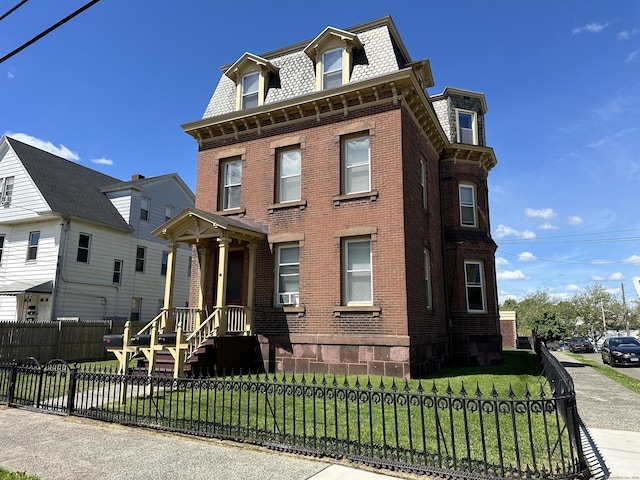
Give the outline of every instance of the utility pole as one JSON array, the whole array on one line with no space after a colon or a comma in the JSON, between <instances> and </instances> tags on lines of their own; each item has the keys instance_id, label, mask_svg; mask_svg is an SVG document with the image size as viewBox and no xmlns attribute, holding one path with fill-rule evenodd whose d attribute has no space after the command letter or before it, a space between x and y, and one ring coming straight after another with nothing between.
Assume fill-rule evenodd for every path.
<instances>
[{"instance_id":1,"label":"utility pole","mask_svg":"<svg viewBox=\"0 0 640 480\"><path fill-rule=\"evenodd\" d=\"M625 297L624 285L622 282L621 284L622 301L623 307L623 313L625 322L626 332L626 336L630 336L629 322Z\"/></svg>"},{"instance_id":2,"label":"utility pole","mask_svg":"<svg viewBox=\"0 0 640 480\"><path fill-rule=\"evenodd\" d=\"M607 334L607 328L605 315L604 304L605 303L601 302L602 321L603 323L604 333L605 339L608 335Z\"/></svg>"}]
</instances>

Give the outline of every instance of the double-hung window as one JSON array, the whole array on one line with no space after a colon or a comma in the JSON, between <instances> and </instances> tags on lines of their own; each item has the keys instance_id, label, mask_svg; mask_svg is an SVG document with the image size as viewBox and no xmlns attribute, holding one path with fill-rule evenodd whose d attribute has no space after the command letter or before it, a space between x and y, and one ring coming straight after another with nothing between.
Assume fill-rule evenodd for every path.
<instances>
[{"instance_id":1,"label":"double-hung window","mask_svg":"<svg viewBox=\"0 0 640 480\"><path fill-rule=\"evenodd\" d=\"M167 221L173 218L175 209L174 208L173 206L167 205L165 208L165 221Z\"/></svg>"},{"instance_id":2,"label":"double-hung window","mask_svg":"<svg viewBox=\"0 0 640 480\"><path fill-rule=\"evenodd\" d=\"M464 110L456 110L457 122L457 143L476 145L478 144L477 135L477 116L476 112Z\"/></svg>"},{"instance_id":3,"label":"double-hung window","mask_svg":"<svg viewBox=\"0 0 640 480\"><path fill-rule=\"evenodd\" d=\"M112 283L117 284L121 284L122 278L123 261L115 259L114 262L113 274L112 279Z\"/></svg>"},{"instance_id":4,"label":"double-hung window","mask_svg":"<svg viewBox=\"0 0 640 480\"><path fill-rule=\"evenodd\" d=\"M430 260L430 255L429 250L425 249L424 252L424 269L425 291L425 300L426 308L428 309L432 308L432 301L431 284L430 273L431 269Z\"/></svg>"},{"instance_id":5,"label":"double-hung window","mask_svg":"<svg viewBox=\"0 0 640 480\"><path fill-rule=\"evenodd\" d=\"M299 245L295 245L282 245L277 248L278 267L277 274L277 282L278 286L276 304L280 306L285 305L299 305L299 272L300 266Z\"/></svg>"},{"instance_id":6,"label":"double-hung window","mask_svg":"<svg viewBox=\"0 0 640 480\"><path fill-rule=\"evenodd\" d=\"M14 176L9 176L11 177L6 177L0 180L0 205L10 205L12 197L15 178Z\"/></svg>"},{"instance_id":7,"label":"double-hung window","mask_svg":"<svg viewBox=\"0 0 640 480\"><path fill-rule=\"evenodd\" d=\"M344 268L343 266L344 299L345 305L372 305L373 290L372 289L372 271L371 238L359 238L357 239L349 239L344 241Z\"/></svg>"},{"instance_id":8,"label":"double-hung window","mask_svg":"<svg viewBox=\"0 0 640 480\"><path fill-rule=\"evenodd\" d=\"M140 320L141 308L142 298L137 297L133 297L132 299L131 306L131 316L130 320L133 322L138 321Z\"/></svg>"},{"instance_id":9,"label":"double-hung window","mask_svg":"<svg viewBox=\"0 0 640 480\"><path fill-rule=\"evenodd\" d=\"M89 263L89 256L91 241L91 235L82 233L80 233L77 254L77 262L85 263Z\"/></svg>"},{"instance_id":10,"label":"double-hung window","mask_svg":"<svg viewBox=\"0 0 640 480\"><path fill-rule=\"evenodd\" d=\"M257 107L259 104L259 72L253 72L242 77L241 85L242 91L242 109L247 109Z\"/></svg>"},{"instance_id":11,"label":"double-hung window","mask_svg":"<svg viewBox=\"0 0 640 480\"><path fill-rule=\"evenodd\" d=\"M2 258L4 247L5 236L4 235L0 235L0 266L2 263Z\"/></svg>"},{"instance_id":12,"label":"double-hung window","mask_svg":"<svg viewBox=\"0 0 640 480\"><path fill-rule=\"evenodd\" d=\"M343 54L344 50L341 48L330 50L322 54L322 89L324 90L342 86L343 66Z\"/></svg>"},{"instance_id":13,"label":"double-hung window","mask_svg":"<svg viewBox=\"0 0 640 480\"><path fill-rule=\"evenodd\" d=\"M478 261L465 261L464 265L465 269L465 276L467 303L467 308L468 312L485 312L484 299L484 276L482 263Z\"/></svg>"},{"instance_id":14,"label":"double-hung window","mask_svg":"<svg viewBox=\"0 0 640 480\"><path fill-rule=\"evenodd\" d=\"M344 193L347 194L366 192L370 191L370 139L369 135L361 135L353 137L348 137L343 140L344 170Z\"/></svg>"},{"instance_id":15,"label":"double-hung window","mask_svg":"<svg viewBox=\"0 0 640 480\"><path fill-rule=\"evenodd\" d=\"M39 241L40 235L40 231L29 232L29 239L27 251L27 261L36 260Z\"/></svg>"},{"instance_id":16,"label":"double-hung window","mask_svg":"<svg viewBox=\"0 0 640 480\"><path fill-rule=\"evenodd\" d=\"M136 256L135 271L138 272L144 272L145 270L145 266L146 248L144 247L138 246L136 250Z\"/></svg>"},{"instance_id":17,"label":"double-hung window","mask_svg":"<svg viewBox=\"0 0 640 480\"><path fill-rule=\"evenodd\" d=\"M242 172L242 161L238 159L226 161L222 164L223 182L223 196L222 200L223 206L223 210L228 210L238 208L240 207L241 186Z\"/></svg>"},{"instance_id":18,"label":"double-hung window","mask_svg":"<svg viewBox=\"0 0 640 480\"><path fill-rule=\"evenodd\" d=\"M427 180L426 176L427 168L425 159L421 157L420 161L420 165L421 171L420 170L421 202L423 208L427 208Z\"/></svg>"},{"instance_id":19,"label":"double-hung window","mask_svg":"<svg viewBox=\"0 0 640 480\"><path fill-rule=\"evenodd\" d=\"M459 191L460 218L462 226L476 226L476 202L475 187L470 184L459 184Z\"/></svg>"},{"instance_id":20,"label":"double-hung window","mask_svg":"<svg viewBox=\"0 0 640 480\"><path fill-rule=\"evenodd\" d=\"M150 207L150 199L142 197L141 202L140 219L144 221L149 221Z\"/></svg>"},{"instance_id":21,"label":"double-hung window","mask_svg":"<svg viewBox=\"0 0 640 480\"><path fill-rule=\"evenodd\" d=\"M279 178L277 198L278 203L283 203L301 200L301 151L298 147L294 149L288 149L280 151L278 157L278 176Z\"/></svg>"}]
</instances>

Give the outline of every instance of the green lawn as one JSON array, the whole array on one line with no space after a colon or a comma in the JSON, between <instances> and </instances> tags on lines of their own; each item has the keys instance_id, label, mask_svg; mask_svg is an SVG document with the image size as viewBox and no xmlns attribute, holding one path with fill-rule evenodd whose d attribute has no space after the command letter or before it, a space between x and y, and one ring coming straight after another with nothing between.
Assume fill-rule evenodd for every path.
<instances>
[{"instance_id":1,"label":"green lawn","mask_svg":"<svg viewBox=\"0 0 640 480\"><path fill-rule=\"evenodd\" d=\"M28 475L24 472L11 472L4 469L0 468L0 480L39 480L39 477L36 476Z\"/></svg>"},{"instance_id":2,"label":"green lawn","mask_svg":"<svg viewBox=\"0 0 640 480\"><path fill-rule=\"evenodd\" d=\"M634 392L640 394L640 380L628 376L623 373L624 368L617 369L586 358L582 355L570 353L567 352L568 355L586 365L588 365L604 375L610 378Z\"/></svg>"}]
</instances>

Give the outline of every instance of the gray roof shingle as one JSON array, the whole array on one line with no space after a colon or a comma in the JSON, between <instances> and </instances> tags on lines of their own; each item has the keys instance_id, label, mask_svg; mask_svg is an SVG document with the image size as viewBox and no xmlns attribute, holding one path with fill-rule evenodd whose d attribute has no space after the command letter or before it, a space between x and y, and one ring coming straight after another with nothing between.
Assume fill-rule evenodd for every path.
<instances>
[{"instance_id":1,"label":"gray roof shingle","mask_svg":"<svg viewBox=\"0 0 640 480\"><path fill-rule=\"evenodd\" d=\"M132 229L101 189L121 182L121 180L101 173L6 136L8 142L20 160L53 211L59 214L83 219L127 230Z\"/></svg>"}]
</instances>

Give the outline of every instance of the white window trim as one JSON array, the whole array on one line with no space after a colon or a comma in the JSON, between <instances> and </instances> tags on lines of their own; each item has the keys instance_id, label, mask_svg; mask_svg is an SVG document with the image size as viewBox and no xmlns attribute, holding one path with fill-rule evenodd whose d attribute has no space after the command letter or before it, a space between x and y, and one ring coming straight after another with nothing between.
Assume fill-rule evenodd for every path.
<instances>
[{"instance_id":1,"label":"white window trim","mask_svg":"<svg viewBox=\"0 0 640 480\"><path fill-rule=\"evenodd\" d=\"M460 222L461 226L468 227L477 227L477 207L476 190L475 185L468 183L459 183L459 206ZM462 196L462 189L467 188L471 189L472 195L472 204L463 203ZM473 223L465 223L463 220L463 208L471 208L473 213Z\"/></svg>"},{"instance_id":2,"label":"white window trim","mask_svg":"<svg viewBox=\"0 0 640 480\"><path fill-rule=\"evenodd\" d=\"M462 142L462 138L461 132L462 128L460 125L459 114L468 114L472 116L472 135L473 139L471 145L478 145L478 133L477 112L469 110L461 109L455 109L456 121L457 143L466 143Z\"/></svg>"},{"instance_id":3,"label":"white window trim","mask_svg":"<svg viewBox=\"0 0 640 480\"><path fill-rule=\"evenodd\" d=\"M342 142L343 158L343 169L344 173L343 177L343 191L345 195L355 194L369 192L371 191L371 137L368 132L363 134L350 135L343 138ZM366 164L368 167L368 188L364 190L350 191L347 190L347 180L349 168L352 168L365 165L365 163L363 163L349 167L347 165L347 143L350 141L363 139L361 138L368 138L369 142L368 159Z\"/></svg>"},{"instance_id":4,"label":"white window trim","mask_svg":"<svg viewBox=\"0 0 640 480\"><path fill-rule=\"evenodd\" d=\"M150 220L151 199L145 197L141 197L140 214L140 220L147 222L151 221ZM146 212L146 218L143 218L143 212ZM146 204L147 208L144 208L144 205L146 201Z\"/></svg>"},{"instance_id":5,"label":"white window trim","mask_svg":"<svg viewBox=\"0 0 640 480\"><path fill-rule=\"evenodd\" d=\"M373 276L372 253L372 242L370 237L362 237L358 238L345 239L343 243L343 256L344 260L343 269L343 286L344 304L347 306L373 306ZM354 243L360 243L363 242L368 242L369 246L369 270L356 270L362 272L369 272L370 284L370 296L371 300L368 302L355 301L351 300L352 293L350 288L350 284L348 280L348 274L357 271L355 270L348 270L348 263L349 265L348 254L349 250L348 245Z\"/></svg>"},{"instance_id":6,"label":"white window trim","mask_svg":"<svg viewBox=\"0 0 640 480\"><path fill-rule=\"evenodd\" d=\"M165 208L165 221L167 221L171 219L175 214L175 207L171 206L172 205L167 205Z\"/></svg>"},{"instance_id":7,"label":"white window trim","mask_svg":"<svg viewBox=\"0 0 640 480\"><path fill-rule=\"evenodd\" d=\"M40 231L30 231L29 235L27 247L27 251L26 262L35 262L37 259L38 250L40 237ZM34 245L32 239L34 234L38 234L38 240ZM33 248L34 250L34 254L33 258L30 258L30 253Z\"/></svg>"},{"instance_id":8,"label":"white window trim","mask_svg":"<svg viewBox=\"0 0 640 480\"><path fill-rule=\"evenodd\" d=\"M468 313L486 313L485 279L483 262L474 260L466 260L464 264L465 292L466 296L467 309ZM469 302L469 288L480 288L481 293L482 305L483 309L471 309ZM467 265L477 265L479 269L480 277L480 284L473 283L469 283L469 279L467 277Z\"/></svg>"},{"instance_id":9,"label":"white window trim","mask_svg":"<svg viewBox=\"0 0 640 480\"><path fill-rule=\"evenodd\" d=\"M243 110L249 108L256 108L254 107L245 107L245 99L251 96L251 97L256 96L256 107L261 105L260 99L261 83L260 72L249 72L242 76L240 83L240 109ZM257 86L255 91L247 92L245 90L245 79L251 76L257 76Z\"/></svg>"},{"instance_id":10,"label":"white window trim","mask_svg":"<svg viewBox=\"0 0 640 480\"><path fill-rule=\"evenodd\" d=\"M222 162L222 210L232 210L240 208L241 204L242 186L242 160L238 158L239 159L232 159L226 160ZM227 166L233 163L240 163L240 181L237 183L227 184ZM230 189L234 187L240 187L240 197L239 202L237 206L229 206L227 203L227 189Z\"/></svg>"},{"instance_id":11,"label":"white window trim","mask_svg":"<svg viewBox=\"0 0 640 480\"><path fill-rule=\"evenodd\" d=\"M299 289L300 267L300 263L299 256L297 264L291 263L282 263L281 258L281 251L284 249L293 248L297 248L300 254L300 248L299 244L284 244L277 246L277 254L276 283L276 292L275 305L280 307L283 306L299 306ZM280 267L290 265L298 265L298 292L280 292ZM288 301L284 302L282 295L286 296Z\"/></svg>"},{"instance_id":12,"label":"white window trim","mask_svg":"<svg viewBox=\"0 0 640 480\"><path fill-rule=\"evenodd\" d=\"M15 176L8 176L0 179L1 183L0 188L0 205L10 205L12 199L15 182Z\"/></svg>"},{"instance_id":13,"label":"white window trim","mask_svg":"<svg viewBox=\"0 0 640 480\"><path fill-rule=\"evenodd\" d=\"M301 193L302 187L301 183L302 163L302 149L298 146L293 148L284 148L278 151L278 178L277 203L281 203L298 202L301 200ZM297 151L300 157L300 164L299 173L296 175L282 176L282 157L286 152ZM282 185L283 179L293 178L298 176L300 179L300 187L297 198L289 200L283 200L282 197L283 187Z\"/></svg>"},{"instance_id":14,"label":"white window trim","mask_svg":"<svg viewBox=\"0 0 640 480\"><path fill-rule=\"evenodd\" d=\"M118 285L122 284L123 265L123 261L118 259L114 259L114 265L112 275L112 283ZM117 282L113 280L113 279L117 272L118 276L118 280ZM119 263L119 270L116 270L116 265L118 265Z\"/></svg>"},{"instance_id":15,"label":"white window trim","mask_svg":"<svg viewBox=\"0 0 640 480\"><path fill-rule=\"evenodd\" d=\"M91 245L92 241L92 236L93 235L80 232L78 238L78 248L76 257L76 261L79 263L84 263L89 264L90 262ZM86 250L87 252L87 258L85 262L82 261L77 258L80 251L81 250ZM80 244L80 240L83 236L88 237L89 239L88 245L86 248L81 246Z\"/></svg>"},{"instance_id":16,"label":"white window trim","mask_svg":"<svg viewBox=\"0 0 640 480\"><path fill-rule=\"evenodd\" d=\"M341 47L329 49L323 52L321 56L322 59L321 64L322 62L320 73L321 71L321 90L325 90L325 76L328 75L337 73L338 71L340 72L341 86L345 84L344 74L345 66L345 49ZM325 71L325 56L330 53L334 52L339 50L341 55L340 70L336 69L329 71ZM330 88L336 88L335 86Z\"/></svg>"},{"instance_id":17,"label":"white window trim","mask_svg":"<svg viewBox=\"0 0 640 480\"><path fill-rule=\"evenodd\" d=\"M140 273L144 273L146 268L146 260L147 254L146 256L147 251L146 247L138 245L136 247L136 255L135 260L134 271ZM142 262L142 270L137 270L137 265L139 260L143 261ZM143 251L143 255L142 257L138 257L138 249L142 249Z\"/></svg>"}]
</instances>

